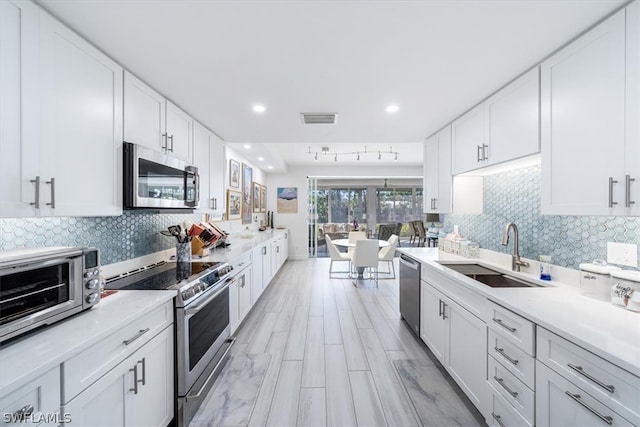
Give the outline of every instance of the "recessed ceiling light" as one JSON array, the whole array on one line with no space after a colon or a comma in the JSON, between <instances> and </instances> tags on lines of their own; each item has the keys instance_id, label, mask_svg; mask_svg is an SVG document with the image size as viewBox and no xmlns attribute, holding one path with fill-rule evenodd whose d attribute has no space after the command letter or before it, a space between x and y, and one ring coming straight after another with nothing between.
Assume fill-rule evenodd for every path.
<instances>
[{"instance_id":1,"label":"recessed ceiling light","mask_svg":"<svg viewBox=\"0 0 640 427\"><path fill-rule=\"evenodd\" d=\"M390 105L386 107L386 112L391 113L395 113L399 110L399 106L397 105Z\"/></svg>"},{"instance_id":2,"label":"recessed ceiling light","mask_svg":"<svg viewBox=\"0 0 640 427\"><path fill-rule=\"evenodd\" d=\"M264 161L264 158L262 157L258 157L258 161Z\"/></svg>"},{"instance_id":3,"label":"recessed ceiling light","mask_svg":"<svg viewBox=\"0 0 640 427\"><path fill-rule=\"evenodd\" d=\"M270 169L273 169L273 166L270 165L266 168Z\"/></svg>"},{"instance_id":4,"label":"recessed ceiling light","mask_svg":"<svg viewBox=\"0 0 640 427\"><path fill-rule=\"evenodd\" d=\"M245 145L244 146L245 149L250 149L251 147L251 146L247 144Z\"/></svg>"},{"instance_id":5,"label":"recessed ceiling light","mask_svg":"<svg viewBox=\"0 0 640 427\"><path fill-rule=\"evenodd\" d=\"M254 104L252 108L254 112L259 113L263 113L266 111L266 107L264 105L256 104L255 106Z\"/></svg>"}]
</instances>

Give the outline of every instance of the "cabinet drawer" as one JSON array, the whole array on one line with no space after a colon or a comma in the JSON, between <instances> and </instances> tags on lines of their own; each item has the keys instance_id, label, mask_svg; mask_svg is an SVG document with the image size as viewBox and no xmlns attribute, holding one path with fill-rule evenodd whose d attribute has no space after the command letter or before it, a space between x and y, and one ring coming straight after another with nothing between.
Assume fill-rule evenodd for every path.
<instances>
[{"instance_id":1,"label":"cabinet drawer","mask_svg":"<svg viewBox=\"0 0 640 427\"><path fill-rule=\"evenodd\" d=\"M490 388L492 390L491 401L491 410L490 415L487 420L488 425L492 427L520 427L525 426L529 427L532 425L514 408L508 403L504 397Z\"/></svg>"},{"instance_id":2,"label":"cabinet drawer","mask_svg":"<svg viewBox=\"0 0 640 427\"><path fill-rule=\"evenodd\" d=\"M525 385L495 360L493 357L488 357L488 380L494 390L500 394L526 419L529 424L534 425L535 401L535 393Z\"/></svg>"},{"instance_id":3,"label":"cabinet drawer","mask_svg":"<svg viewBox=\"0 0 640 427\"><path fill-rule=\"evenodd\" d=\"M230 263L233 267L236 273L252 263L252 253L248 252L230 261Z\"/></svg>"},{"instance_id":4,"label":"cabinet drawer","mask_svg":"<svg viewBox=\"0 0 640 427\"><path fill-rule=\"evenodd\" d=\"M593 427L600 427L608 425L630 427L637 424L637 418L633 424L581 388L554 372L542 363L538 362L536 370L536 425L540 427L553 426L563 427L568 426Z\"/></svg>"},{"instance_id":5,"label":"cabinet drawer","mask_svg":"<svg viewBox=\"0 0 640 427\"><path fill-rule=\"evenodd\" d=\"M127 325L118 331L106 337L94 345L69 359L64 364L63 402L68 402L83 390L101 377L107 372L173 322L173 300L168 302Z\"/></svg>"},{"instance_id":6,"label":"cabinet drawer","mask_svg":"<svg viewBox=\"0 0 640 427\"><path fill-rule=\"evenodd\" d=\"M498 334L493 330L489 328L489 338L488 353L492 356L510 372L517 378L530 388L534 390L535 359L520 348L513 344L507 339Z\"/></svg>"},{"instance_id":7,"label":"cabinet drawer","mask_svg":"<svg viewBox=\"0 0 640 427\"><path fill-rule=\"evenodd\" d=\"M486 321L487 325L501 336L505 337L515 345L523 350L531 356L535 356L535 324L521 316L489 300L489 315Z\"/></svg>"},{"instance_id":8,"label":"cabinet drawer","mask_svg":"<svg viewBox=\"0 0 640 427\"><path fill-rule=\"evenodd\" d=\"M10 392L0 398L0 410L3 416L2 425L7 426L33 425L28 417L20 421L18 415L29 407L33 408L31 415L33 421L54 416L53 414L59 413L60 407L60 369L58 366L21 387L16 390ZM58 425L60 422L52 422L51 425ZM50 421L61 421L59 419Z\"/></svg>"},{"instance_id":9,"label":"cabinet drawer","mask_svg":"<svg viewBox=\"0 0 640 427\"><path fill-rule=\"evenodd\" d=\"M538 326L538 352L537 356L540 361L613 409L618 411L631 410L640 420L640 379L632 374L572 343Z\"/></svg>"}]
</instances>

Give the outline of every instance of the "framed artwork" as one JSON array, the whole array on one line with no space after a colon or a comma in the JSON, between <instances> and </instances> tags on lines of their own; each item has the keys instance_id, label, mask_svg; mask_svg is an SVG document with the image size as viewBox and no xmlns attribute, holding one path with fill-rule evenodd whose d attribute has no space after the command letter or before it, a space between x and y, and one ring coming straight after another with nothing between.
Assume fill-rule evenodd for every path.
<instances>
[{"instance_id":1,"label":"framed artwork","mask_svg":"<svg viewBox=\"0 0 640 427\"><path fill-rule=\"evenodd\" d=\"M240 188L240 164L236 161L232 159L229 159L229 186L235 188Z\"/></svg>"},{"instance_id":2,"label":"framed artwork","mask_svg":"<svg viewBox=\"0 0 640 427\"><path fill-rule=\"evenodd\" d=\"M243 195L242 212L242 224L250 224L252 220L252 168L246 164L242 163L242 168L243 184L242 191Z\"/></svg>"},{"instance_id":3,"label":"framed artwork","mask_svg":"<svg viewBox=\"0 0 640 427\"><path fill-rule=\"evenodd\" d=\"M242 212L242 193L232 190L227 190L227 219L229 220L240 219Z\"/></svg>"},{"instance_id":4,"label":"framed artwork","mask_svg":"<svg viewBox=\"0 0 640 427\"><path fill-rule=\"evenodd\" d=\"M259 183L253 182L252 186L253 198L253 213L259 213L260 211L260 204L261 198L260 200L261 188L262 187Z\"/></svg>"},{"instance_id":5,"label":"framed artwork","mask_svg":"<svg viewBox=\"0 0 640 427\"><path fill-rule=\"evenodd\" d=\"M267 200L267 187L263 185L261 185L260 190L260 212L266 212Z\"/></svg>"},{"instance_id":6,"label":"framed artwork","mask_svg":"<svg viewBox=\"0 0 640 427\"><path fill-rule=\"evenodd\" d=\"M277 213L298 213L298 192L297 187L277 187Z\"/></svg>"}]
</instances>

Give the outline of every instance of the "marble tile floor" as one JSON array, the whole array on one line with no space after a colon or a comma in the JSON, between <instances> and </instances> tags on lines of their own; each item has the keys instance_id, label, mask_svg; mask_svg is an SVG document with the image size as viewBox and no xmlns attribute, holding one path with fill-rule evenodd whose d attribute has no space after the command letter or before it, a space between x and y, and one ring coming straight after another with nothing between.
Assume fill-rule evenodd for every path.
<instances>
[{"instance_id":1,"label":"marble tile floor","mask_svg":"<svg viewBox=\"0 0 640 427\"><path fill-rule=\"evenodd\" d=\"M398 279L380 279L378 289L373 281L355 289L350 279L328 279L329 258L319 258L286 263L236 332L237 341L232 350L233 355L189 427L220 426L448 426L485 426L484 419L435 359L423 343L413 335L399 315Z\"/></svg>"}]
</instances>

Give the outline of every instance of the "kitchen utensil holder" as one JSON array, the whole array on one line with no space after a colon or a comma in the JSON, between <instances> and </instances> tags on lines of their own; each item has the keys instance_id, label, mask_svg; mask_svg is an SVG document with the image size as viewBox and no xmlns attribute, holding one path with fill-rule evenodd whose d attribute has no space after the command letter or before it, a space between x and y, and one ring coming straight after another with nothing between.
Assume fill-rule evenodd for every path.
<instances>
[{"instance_id":1,"label":"kitchen utensil holder","mask_svg":"<svg viewBox=\"0 0 640 427\"><path fill-rule=\"evenodd\" d=\"M191 262L191 242L177 242L176 245L176 262Z\"/></svg>"}]
</instances>

